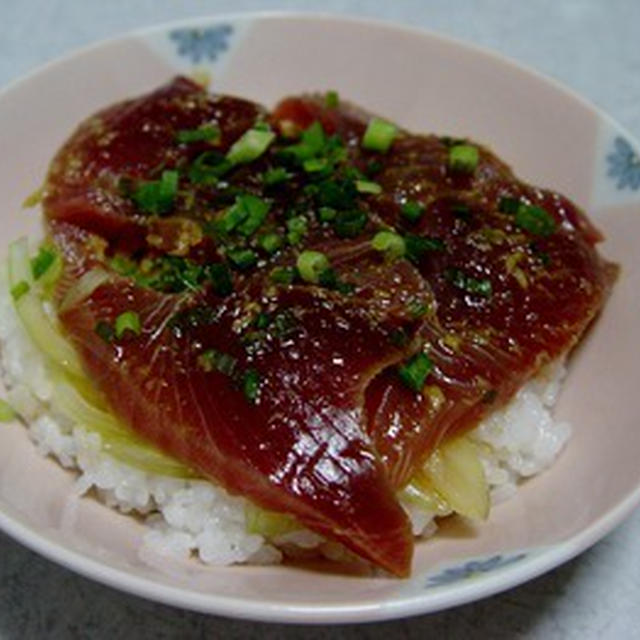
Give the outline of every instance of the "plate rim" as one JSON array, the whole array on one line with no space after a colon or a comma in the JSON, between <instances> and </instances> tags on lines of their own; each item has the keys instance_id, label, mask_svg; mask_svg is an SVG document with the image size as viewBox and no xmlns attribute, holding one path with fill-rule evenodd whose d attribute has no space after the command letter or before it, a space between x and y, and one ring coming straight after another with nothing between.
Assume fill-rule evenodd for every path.
<instances>
[{"instance_id":1,"label":"plate rim","mask_svg":"<svg viewBox=\"0 0 640 640\"><path fill-rule=\"evenodd\" d=\"M475 579L442 586L385 602L367 602L355 604L287 604L243 599L239 597L191 591L186 588L157 583L148 578L134 575L123 569L108 566L93 558L64 546L0 510L0 529L16 541L53 562L80 575L121 591L153 601L194 611L248 620L305 624L331 624L381 621L432 613L488 597L529 581L567 562L599 541L625 520L640 503L640 484L588 527L558 543L537 549L521 561ZM632 133L597 105L560 81L488 47L472 43L422 27L366 16L326 12L282 10L258 10L207 14L166 21L122 32L70 50L14 79L0 88L0 102L4 100L23 85L36 80L50 71L102 49L106 50L129 38L143 39L154 34L205 23L298 20L368 26L414 37L429 39L479 55L493 64L499 64L533 77L593 114L596 118L624 136L634 149L639 149L640 145Z\"/></svg>"}]
</instances>

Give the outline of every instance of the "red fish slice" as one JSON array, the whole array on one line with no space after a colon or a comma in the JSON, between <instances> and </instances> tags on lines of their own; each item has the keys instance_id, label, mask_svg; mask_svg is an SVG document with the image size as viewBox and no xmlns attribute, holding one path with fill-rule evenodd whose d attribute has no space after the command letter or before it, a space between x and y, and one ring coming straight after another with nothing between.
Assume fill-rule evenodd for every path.
<instances>
[{"instance_id":1,"label":"red fish slice","mask_svg":"<svg viewBox=\"0 0 640 640\"><path fill-rule=\"evenodd\" d=\"M320 96L283 99L271 117L278 126L305 128L315 121L349 141L353 162L363 168L373 159L379 166L374 178L383 191L366 199L372 213L401 232L439 240L447 250L427 252L416 265L432 291L435 314L426 318L421 332L434 366L429 382L437 391L436 400L409 391L392 371L385 372L367 388L368 427L386 464L393 486L403 487L445 435L472 428L489 410L506 403L526 380L574 346L603 303L617 273L617 267L601 259L594 246L602 237L575 205L558 194L526 185L517 179L509 168L487 149L480 148L478 167L470 174L449 171L448 158L452 140L400 132L391 149L383 154L363 151L360 142L370 116L349 105L328 108ZM500 211L500 202L505 197L541 207L554 219L557 231L547 236L532 235L514 224L514 214ZM491 284L490 297L463 290L455 280L456 274ZM417 223L402 216L402 204L411 201L425 207Z\"/></svg>"}]
</instances>

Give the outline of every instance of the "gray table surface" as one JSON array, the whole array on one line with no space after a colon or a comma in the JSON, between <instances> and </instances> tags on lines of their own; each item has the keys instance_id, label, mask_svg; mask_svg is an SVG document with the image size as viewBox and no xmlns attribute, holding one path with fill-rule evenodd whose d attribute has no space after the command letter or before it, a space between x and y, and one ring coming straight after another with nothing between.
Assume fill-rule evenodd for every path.
<instances>
[{"instance_id":1,"label":"gray table surface","mask_svg":"<svg viewBox=\"0 0 640 640\"><path fill-rule=\"evenodd\" d=\"M0 640L24 638L297 638L421 638L538 638L542 639L639 638L640 628L640 509L613 533L584 554L556 570L525 585L489 599L438 614L388 623L334 627L303 627L243 622L186 612L126 595L78 576L38 556L0 533ZM640 139L640 42L638 35L640 4L637 0L530 0L524 3L506 0L396 0L325 0L321 3L288 0L24 0L0 0L0 87L52 59L88 43L138 27L178 18L222 12L274 9L316 10L371 16L419 26L487 46L563 82L608 112Z\"/></svg>"}]
</instances>

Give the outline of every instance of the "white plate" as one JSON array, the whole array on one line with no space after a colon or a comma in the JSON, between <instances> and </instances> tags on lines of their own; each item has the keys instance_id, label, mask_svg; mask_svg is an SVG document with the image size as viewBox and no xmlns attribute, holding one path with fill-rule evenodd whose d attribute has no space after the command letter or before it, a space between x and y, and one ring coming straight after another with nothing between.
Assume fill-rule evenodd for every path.
<instances>
[{"instance_id":1,"label":"white plate","mask_svg":"<svg viewBox=\"0 0 640 640\"><path fill-rule=\"evenodd\" d=\"M631 339L640 319L640 270L634 242L640 233L640 163L628 135L603 114L551 81L495 55L432 34L378 23L326 17L245 14L241 17L217 17L161 27L102 43L52 64L6 89L0 96L0 134L6 159L0 177L0 213L5 241L38 228L39 215L19 209L24 197L40 184L52 154L81 119L104 105L149 90L175 74L201 66L212 72L214 90L237 94L271 105L288 93L330 89L412 130L467 135L492 147L523 179L562 191L583 206L608 237L602 251L623 265L623 274L602 317L571 363L571 373L557 410L560 418L572 421L576 434L554 468L526 484L515 498L495 508L488 523L473 530L449 525L437 538L418 545L411 579L403 580L338 575L284 567L209 568L198 564L144 563L137 553L143 527L134 519L113 512L90 499L72 499L73 475L37 454L20 424L0 428L0 526L19 541L67 567L121 589L178 606L235 617L298 622L367 621L430 612L483 597L520 583L560 564L594 543L622 520L640 500L640 481L637 382L640 341Z\"/></svg>"}]
</instances>

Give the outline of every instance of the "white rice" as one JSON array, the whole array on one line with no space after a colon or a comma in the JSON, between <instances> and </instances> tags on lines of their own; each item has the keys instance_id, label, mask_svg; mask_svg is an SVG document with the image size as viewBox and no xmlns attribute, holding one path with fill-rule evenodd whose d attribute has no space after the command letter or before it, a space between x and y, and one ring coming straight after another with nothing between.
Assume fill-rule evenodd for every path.
<instances>
[{"instance_id":1,"label":"white rice","mask_svg":"<svg viewBox=\"0 0 640 640\"><path fill-rule=\"evenodd\" d=\"M35 348L16 315L8 289L6 275L3 270L0 274L0 354L4 384L8 391L6 399L26 424L31 438L42 455L55 457L64 467L77 471L76 489L79 496L92 491L107 505L125 512L136 512L146 519L147 530L141 551L182 558L196 555L203 563L217 565L240 563L268 564L280 562L282 554L275 545L305 549L318 548L330 558L341 552L314 533L306 530L286 534L271 543L261 536L247 533L245 519L246 499L231 496L221 488L205 481L182 480L141 471L116 460L103 451L100 435L85 430L84 425L71 422L51 406L53 383L45 357ZM568 423L554 422L551 411L558 395L564 368L560 365L546 370L544 374L524 387L507 407L495 412L471 433L472 438L482 444L482 460L494 504L513 495L522 479L537 474L552 464L571 435ZM438 528L434 515L407 503L405 507L411 519L415 536L426 537L433 535Z\"/></svg>"}]
</instances>

